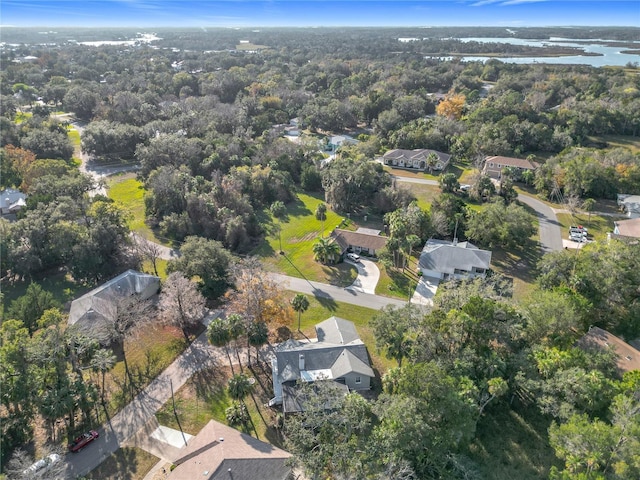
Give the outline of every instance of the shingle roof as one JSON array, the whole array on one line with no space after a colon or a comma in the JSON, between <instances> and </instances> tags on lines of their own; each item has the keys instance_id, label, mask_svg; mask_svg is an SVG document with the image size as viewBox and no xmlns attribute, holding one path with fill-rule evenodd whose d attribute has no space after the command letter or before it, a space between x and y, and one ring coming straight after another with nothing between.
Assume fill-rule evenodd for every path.
<instances>
[{"instance_id":1,"label":"shingle roof","mask_svg":"<svg viewBox=\"0 0 640 480\"><path fill-rule=\"evenodd\" d=\"M523 159L511 157L497 156L489 156L491 157L486 157L485 161L494 163L499 164L503 167L507 166L533 170L537 168L539 165L538 163Z\"/></svg>"},{"instance_id":2,"label":"shingle roof","mask_svg":"<svg viewBox=\"0 0 640 480\"><path fill-rule=\"evenodd\" d=\"M291 455L287 452L215 421L211 420L189 443L181 457L175 461L176 467L167 478L179 480L185 479L226 480L230 478L234 480L284 480L288 478L291 472L291 468L286 466L285 462ZM231 471L232 477L228 476Z\"/></svg>"},{"instance_id":3,"label":"shingle roof","mask_svg":"<svg viewBox=\"0 0 640 480\"><path fill-rule=\"evenodd\" d=\"M450 242L438 240L429 240L426 244L421 254L419 263L420 268L439 272L443 273L454 274L455 269L467 271L472 271L473 267L486 269L490 268L492 252L477 248L468 242L464 242L454 245Z\"/></svg>"},{"instance_id":4,"label":"shingle roof","mask_svg":"<svg viewBox=\"0 0 640 480\"><path fill-rule=\"evenodd\" d=\"M622 236L640 238L640 218L633 218L635 219L622 220L614 222L615 228L615 233Z\"/></svg>"},{"instance_id":5,"label":"shingle roof","mask_svg":"<svg viewBox=\"0 0 640 480\"><path fill-rule=\"evenodd\" d=\"M618 204L623 205L628 212L632 212L636 213L640 212L640 195L618 194Z\"/></svg>"},{"instance_id":6,"label":"shingle roof","mask_svg":"<svg viewBox=\"0 0 640 480\"><path fill-rule=\"evenodd\" d=\"M393 159L399 159L403 158L407 160L425 160L432 153L436 154L441 162L445 165L450 161L451 155L441 152L429 149L416 149L412 150L400 149L395 149L387 152L383 155L384 160Z\"/></svg>"},{"instance_id":7,"label":"shingle roof","mask_svg":"<svg viewBox=\"0 0 640 480\"><path fill-rule=\"evenodd\" d=\"M360 338L356 330L354 323L338 317L333 316L328 319L315 325L316 334L319 342L332 343L332 344L343 345L351 343L355 341L360 341Z\"/></svg>"},{"instance_id":8,"label":"shingle roof","mask_svg":"<svg viewBox=\"0 0 640 480\"><path fill-rule=\"evenodd\" d=\"M374 235L367 233L350 231L336 228L330 235L332 236L344 252L350 245L365 248L372 250L377 251L384 247L387 242L388 238L378 235Z\"/></svg>"},{"instance_id":9,"label":"shingle roof","mask_svg":"<svg viewBox=\"0 0 640 480\"><path fill-rule=\"evenodd\" d=\"M115 313L114 302L118 297L127 296L135 294L142 295L144 299L150 297L145 292L155 293L160 285L160 278L132 270L128 270L73 301L71 305L68 321L69 325L80 323L87 326L103 319L111 319Z\"/></svg>"},{"instance_id":10,"label":"shingle roof","mask_svg":"<svg viewBox=\"0 0 640 480\"><path fill-rule=\"evenodd\" d=\"M287 382L294 382L302 377L301 370L313 376L314 372L321 372L327 377L338 378L352 372L374 377L374 373L370 366L368 353L366 347L358 335L353 322L336 317L332 317L316 325L318 336L317 341L301 342L294 340L289 340L275 347L275 364L277 368L277 373L274 372L274 381L283 384ZM303 356L304 368L300 369L301 355Z\"/></svg>"},{"instance_id":11,"label":"shingle roof","mask_svg":"<svg viewBox=\"0 0 640 480\"><path fill-rule=\"evenodd\" d=\"M354 373L373 377L374 373L371 367L353 354L351 351L345 349L340 354L332 366L331 371L334 378L340 378L350 373Z\"/></svg>"},{"instance_id":12,"label":"shingle roof","mask_svg":"<svg viewBox=\"0 0 640 480\"><path fill-rule=\"evenodd\" d=\"M633 370L640 370L640 352L620 338L598 327L591 327L578 343L580 347L585 348L594 347L604 349L613 348L617 355L617 367L621 374Z\"/></svg>"}]
</instances>

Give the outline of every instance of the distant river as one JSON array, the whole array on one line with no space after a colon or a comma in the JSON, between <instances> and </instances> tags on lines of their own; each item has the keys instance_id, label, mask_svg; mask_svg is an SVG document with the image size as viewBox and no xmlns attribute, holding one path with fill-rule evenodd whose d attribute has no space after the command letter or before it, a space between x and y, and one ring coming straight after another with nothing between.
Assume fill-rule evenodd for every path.
<instances>
[{"instance_id":1,"label":"distant river","mask_svg":"<svg viewBox=\"0 0 640 480\"><path fill-rule=\"evenodd\" d=\"M499 43L540 47L552 45L574 47L580 48L588 53L596 53L600 56L583 56L579 55L554 57L497 57L475 56L455 57L465 61L486 61L492 58L508 63L527 64L536 63L559 64L583 64L597 67L608 66L624 66L630 62L640 62L640 55L619 53L623 50L629 50L625 48L605 46L599 43L574 43L578 42L587 42L606 41L597 39L582 39L582 40L552 37L548 40L529 40L517 38L486 38L478 37L476 38L459 38L461 42ZM634 42L640 50L640 41ZM449 59L453 57L445 57Z\"/></svg>"}]
</instances>

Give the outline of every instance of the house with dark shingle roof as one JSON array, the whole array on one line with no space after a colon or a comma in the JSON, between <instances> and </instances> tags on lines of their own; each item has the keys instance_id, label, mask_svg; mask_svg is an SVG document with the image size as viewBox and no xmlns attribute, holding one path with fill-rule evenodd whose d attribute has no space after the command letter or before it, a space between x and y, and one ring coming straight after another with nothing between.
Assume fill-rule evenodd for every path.
<instances>
[{"instance_id":1,"label":"house with dark shingle roof","mask_svg":"<svg viewBox=\"0 0 640 480\"><path fill-rule=\"evenodd\" d=\"M299 382L309 383L321 380L331 380L337 383L344 394L352 390L369 390L374 376L366 347L358 335L353 322L337 317L331 317L315 326L316 338L309 341L302 341L291 339L276 346L272 363L274 398L270 401L270 405L282 405L284 413L299 412L303 410L302 403L298 393Z\"/></svg>"},{"instance_id":2,"label":"house with dark shingle roof","mask_svg":"<svg viewBox=\"0 0 640 480\"><path fill-rule=\"evenodd\" d=\"M500 156L491 156L485 158L483 172L490 177L494 179L500 179L502 175L502 169L506 167L514 168L521 173L528 170L530 171L534 171L539 167L538 163L524 159Z\"/></svg>"},{"instance_id":3,"label":"house with dark shingle roof","mask_svg":"<svg viewBox=\"0 0 640 480\"><path fill-rule=\"evenodd\" d=\"M469 242L453 242L430 239L425 245L419 259L419 267L423 276L444 280L471 278L480 276L484 277L490 266L492 252L480 249Z\"/></svg>"},{"instance_id":4,"label":"house with dark shingle roof","mask_svg":"<svg viewBox=\"0 0 640 480\"><path fill-rule=\"evenodd\" d=\"M211 420L189 443L182 454L174 463L175 467L167 478L176 480L189 479L218 480L286 480L293 479L291 467L287 466L287 460L292 456L288 452L215 421Z\"/></svg>"},{"instance_id":5,"label":"house with dark shingle roof","mask_svg":"<svg viewBox=\"0 0 640 480\"><path fill-rule=\"evenodd\" d=\"M435 171L440 171L445 169L450 163L451 155L438 151L427 149L416 149L412 150L398 149L387 151L383 156L383 160L385 165L407 168L418 169L424 171L430 168ZM430 166L429 157L431 154L436 162Z\"/></svg>"},{"instance_id":6,"label":"house with dark shingle roof","mask_svg":"<svg viewBox=\"0 0 640 480\"><path fill-rule=\"evenodd\" d=\"M372 256L376 256L379 250L386 246L388 238L380 235L380 232L375 230L360 228L356 231L346 230L335 228L330 235L341 248L341 255L343 255L348 251L354 252L359 254L364 253Z\"/></svg>"}]
</instances>

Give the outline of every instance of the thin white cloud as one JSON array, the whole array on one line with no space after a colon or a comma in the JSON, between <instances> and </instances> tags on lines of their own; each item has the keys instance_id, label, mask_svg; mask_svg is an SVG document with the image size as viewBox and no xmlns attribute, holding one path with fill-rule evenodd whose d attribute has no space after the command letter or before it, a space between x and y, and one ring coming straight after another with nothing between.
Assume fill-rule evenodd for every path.
<instances>
[{"instance_id":1,"label":"thin white cloud","mask_svg":"<svg viewBox=\"0 0 640 480\"><path fill-rule=\"evenodd\" d=\"M498 3L502 1L503 0L481 0L471 4L470 6L474 7L478 7L493 4Z\"/></svg>"},{"instance_id":2,"label":"thin white cloud","mask_svg":"<svg viewBox=\"0 0 640 480\"><path fill-rule=\"evenodd\" d=\"M513 5L514 5L530 3L538 3L545 2L548 0L508 0L500 4L504 6Z\"/></svg>"}]
</instances>

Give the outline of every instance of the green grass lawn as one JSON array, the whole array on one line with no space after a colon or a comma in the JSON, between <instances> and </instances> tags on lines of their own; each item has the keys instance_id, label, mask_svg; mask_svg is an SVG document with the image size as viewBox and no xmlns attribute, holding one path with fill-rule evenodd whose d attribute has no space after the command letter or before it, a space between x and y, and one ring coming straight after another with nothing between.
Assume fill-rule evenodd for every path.
<instances>
[{"instance_id":1,"label":"green grass lawn","mask_svg":"<svg viewBox=\"0 0 640 480\"><path fill-rule=\"evenodd\" d=\"M563 238L568 238L569 232L569 227L573 225L581 225L587 228L589 233L589 238L598 241L605 241L607 237L607 232L612 232L614 227L614 218L612 217L591 214L590 219L588 214L582 213L578 213L573 215L568 213L558 213L556 215L557 219L560 224Z\"/></svg>"},{"instance_id":2,"label":"green grass lawn","mask_svg":"<svg viewBox=\"0 0 640 480\"><path fill-rule=\"evenodd\" d=\"M416 198L418 206L422 209L429 211L432 203L441 193L439 186L411 183L402 183L401 186L410 190Z\"/></svg>"},{"instance_id":3,"label":"green grass lawn","mask_svg":"<svg viewBox=\"0 0 640 480\"><path fill-rule=\"evenodd\" d=\"M107 183L108 191L108 196L127 211L130 216L129 222L129 226L131 230L154 242L170 246L169 242L165 241L157 237L153 231L145 222L144 187L142 183L137 179L133 173L118 175L109 178Z\"/></svg>"},{"instance_id":4,"label":"green grass lawn","mask_svg":"<svg viewBox=\"0 0 640 480\"><path fill-rule=\"evenodd\" d=\"M601 143L606 143L609 148L615 148L617 147L629 149L634 154L640 153L640 137L629 136L621 135L604 135L602 136L590 136L589 139L594 142Z\"/></svg>"},{"instance_id":5,"label":"green grass lawn","mask_svg":"<svg viewBox=\"0 0 640 480\"><path fill-rule=\"evenodd\" d=\"M134 447L122 447L105 459L99 466L84 477L90 480L142 480L146 475L160 459L141 449Z\"/></svg>"},{"instance_id":6,"label":"green grass lawn","mask_svg":"<svg viewBox=\"0 0 640 480\"><path fill-rule=\"evenodd\" d=\"M289 275L339 286L348 286L354 281L357 275L357 269L346 262L335 265L324 265L314 260L312 251L313 245L321 233L322 223L315 218L315 211L317 206L324 201L319 197L306 194L299 194L297 199L287 206L287 216L281 224L282 230L279 237L273 230L273 221L269 226L273 231L257 249L251 253L258 256L272 269ZM324 223L325 237L337 226L342 222L343 218L331 210L327 210L327 218ZM280 241L285 255L279 255Z\"/></svg>"},{"instance_id":7,"label":"green grass lawn","mask_svg":"<svg viewBox=\"0 0 640 480\"><path fill-rule=\"evenodd\" d=\"M481 477L494 480L537 480L548 477L550 468L554 465L561 466L548 442L547 430L550 424L549 420L541 415L532 407L528 408L512 409L503 404L494 406L479 420L476 437L470 445L467 452L480 469Z\"/></svg>"}]
</instances>

